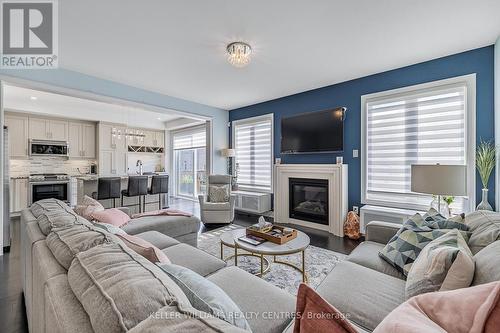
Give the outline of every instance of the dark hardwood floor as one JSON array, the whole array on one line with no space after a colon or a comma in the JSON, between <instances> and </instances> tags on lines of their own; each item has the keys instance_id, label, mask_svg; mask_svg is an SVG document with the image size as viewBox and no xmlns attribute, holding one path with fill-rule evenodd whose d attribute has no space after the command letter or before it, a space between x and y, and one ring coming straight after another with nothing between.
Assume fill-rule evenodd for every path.
<instances>
[{"instance_id":1,"label":"dark hardwood floor","mask_svg":"<svg viewBox=\"0 0 500 333\"><path fill-rule=\"evenodd\" d=\"M12 240L12 245L9 252L0 257L0 332L5 333L27 333L28 331L24 300L22 292L21 267L20 256L20 239L19 218L13 218L11 222ZM346 254L349 254L360 242L347 239L331 235L327 232L295 225L291 226L308 234L311 240L311 245ZM170 207L172 208L190 212L199 217L200 215L198 202L189 200L171 198ZM247 214L236 214L234 223L243 226L247 226L257 222L258 216ZM224 225L211 224L206 226L202 224L200 228L200 233L215 229Z\"/></svg>"}]
</instances>

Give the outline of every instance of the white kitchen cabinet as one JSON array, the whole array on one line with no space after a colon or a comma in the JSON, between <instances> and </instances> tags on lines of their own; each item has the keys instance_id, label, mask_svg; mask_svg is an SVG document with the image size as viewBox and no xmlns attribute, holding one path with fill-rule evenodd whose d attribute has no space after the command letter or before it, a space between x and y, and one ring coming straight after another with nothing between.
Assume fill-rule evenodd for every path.
<instances>
[{"instance_id":1,"label":"white kitchen cabinet","mask_svg":"<svg viewBox=\"0 0 500 333\"><path fill-rule=\"evenodd\" d=\"M99 156L99 176L123 176L127 174L127 152L123 151L111 150L102 150L101 148Z\"/></svg>"},{"instance_id":2,"label":"white kitchen cabinet","mask_svg":"<svg viewBox=\"0 0 500 333\"><path fill-rule=\"evenodd\" d=\"M165 132L163 131L157 131L159 132L155 132L155 147L159 147L164 148L165 142Z\"/></svg>"},{"instance_id":3,"label":"white kitchen cabinet","mask_svg":"<svg viewBox=\"0 0 500 333\"><path fill-rule=\"evenodd\" d=\"M56 120L54 120L48 119L50 139L52 140L61 141L68 141L68 129L69 125L68 121Z\"/></svg>"},{"instance_id":4,"label":"white kitchen cabinet","mask_svg":"<svg viewBox=\"0 0 500 333\"><path fill-rule=\"evenodd\" d=\"M28 123L29 123L29 139L45 140L68 141L69 129L69 125L68 121L51 119L43 118L29 117Z\"/></svg>"},{"instance_id":5,"label":"white kitchen cabinet","mask_svg":"<svg viewBox=\"0 0 500 333\"><path fill-rule=\"evenodd\" d=\"M48 122L46 119L40 118L29 117L29 137L30 139L41 140L46 140L50 139L50 135L48 126Z\"/></svg>"},{"instance_id":6,"label":"white kitchen cabinet","mask_svg":"<svg viewBox=\"0 0 500 333\"><path fill-rule=\"evenodd\" d=\"M96 150L95 146L96 142L96 130L94 124L77 122L69 122L69 153L71 158L95 158L96 154L95 155Z\"/></svg>"},{"instance_id":7,"label":"white kitchen cabinet","mask_svg":"<svg viewBox=\"0 0 500 333\"><path fill-rule=\"evenodd\" d=\"M81 142L82 140L82 128L81 123L76 123L70 122L69 125L69 154L70 158L81 158L82 156Z\"/></svg>"},{"instance_id":8,"label":"white kitchen cabinet","mask_svg":"<svg viewBox=\"0 0 500 333\"><path fill-rule=\"evenodd\" d=\"M84 124L86 123L82 124L82 144L83 156L86 158L95 158L96 154L96 126L93 124Z\"/></svg>"},{"instance_id":9,"label":"white kitchen cabinet","mask_svg":"<svg viewBox=\"0 0 500 333\"><path fill-rule=\"evenodd\" d=\"M144 132L145 136L144 140L143 145L147 147L153 147L156 139L156 132L152 131L146 131Z\"/></svg>"},{"instance_id":10,"label":"white kitchen cabinet","mask_svg":"<svg viewBox=\"0 0 500 333\"><path fill-rule=\"evenodd\" d=\"M24 116L13 115L5 114L5 124L8 128L8 134L9 156L12 158L26 158L28 155L28 117Z\"/></svg>"},{"instance_id":11,"label":"white kitchen cabinet","mask_svg":"<svg viewBox=\"0 0 500 333\"><path fill-rule=\"evenodd\" d=\"M115 150L127 150L127 144L125 135L125 127L117 126L113 124L99 123L99 149L103 149L107 150L111 149ZM112 133L114 129L114 134Z\"/></svg>"},{"instance_id":12,"label":"white kitchen cabinet","mask_svg":"<svg viewBox=\"0 0 500 333\"><path fill-rule=\"evenodd\" d=\"M10 212L15 213L19 212L23 209L28 207L28 187L29 183L27 177L22 179L11 179L10 184Z\"/></svg>"}]
</instances>

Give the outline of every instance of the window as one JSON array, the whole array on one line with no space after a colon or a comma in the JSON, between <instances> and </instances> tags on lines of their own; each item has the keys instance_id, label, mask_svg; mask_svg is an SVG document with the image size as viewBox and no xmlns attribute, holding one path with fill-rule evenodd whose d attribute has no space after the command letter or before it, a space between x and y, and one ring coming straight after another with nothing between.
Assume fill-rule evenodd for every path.
<instances>
[{"instance_id":1,"label":"window","mask_svg":"<svg viewBox=\"0 0 500 333\"><path fill-rule=\"evenodd\" d=\"M232 129L233 148L236 150L235 165L235 169L237 173L237 184L240 189L268 192L272 192L273 141L273 114L261 116L242 120L234 121Z\"/></svg>"},{"instance_id":2,"label":"window","mask_svg":"<svg viewBox=\"0 0 500 333\"><path fill-rule=\"evenodd\" d=\"M206 192L206 128L203 126L188 129L173 133L174 167L174 173L175 191L176 195L193 199L199 194Z\"/></svg>"},{"instance_id":3,"label":"window","mask_svg":"<svg viewBox=\"0 0 500 333\"><path fill-rule=\"evenodd\" d=\"M362 96L363 119L362 130L363 135L362 144L362 201L366 204L376 204L385 206L425 210L433 197L411 192L411 164L453 164L468 165L468 198L456 198L455 207L468 212L474 205L475 179L474 175L475 123L475 75L467 76L379 93Z\"/></svg>"}]
</instances>

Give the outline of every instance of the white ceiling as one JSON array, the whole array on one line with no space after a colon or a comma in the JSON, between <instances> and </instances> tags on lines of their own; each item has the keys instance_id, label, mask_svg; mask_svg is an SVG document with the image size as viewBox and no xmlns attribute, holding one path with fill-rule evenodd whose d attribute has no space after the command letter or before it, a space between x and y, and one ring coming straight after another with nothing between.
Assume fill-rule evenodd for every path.
<instances>
[{"instance_id":1,"label":"white ceiling","mask_svg":"<svg viewBox=\"0 0 500 333\"><path fill-rule=\"evenodd\" d=\"M73 97L12 86L5 86L3 103L6 110L11 110L30 113L34 113L82 120L111 122L116 123L125 124L131 127L161 129L165 129L165 122L182 119L189 120L174 113L170 114L159 113L146 110ZM189 119L195 125L199 120ZM37 100L32 100L33 96Z\"/></svg>"},{"instance_id":2,"label":"white ceiling","mask_svg":"<svg viewBox=\"0 0 500 333\"><path fill-rule=\"evenodd\" d=\"M192 0L151 0L147 1L127 0L59 0L60 22L60 67L225 109L231 109L288 95L492 44L500 33L500 1L496 0L316 0L312 1L282 0ZM253 60L248 67L241 69L230 67L225 58L225 45L238 39L250 43L254 50Z\"/></svg>"}]
</instances>

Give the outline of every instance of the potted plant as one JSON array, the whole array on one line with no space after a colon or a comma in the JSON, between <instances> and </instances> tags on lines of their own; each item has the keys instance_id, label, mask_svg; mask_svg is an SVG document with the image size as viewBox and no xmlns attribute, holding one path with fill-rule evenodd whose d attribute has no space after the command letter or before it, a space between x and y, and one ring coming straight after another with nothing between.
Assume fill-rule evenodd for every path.
<instances>
[{"instance_id":1,"label":"potted plant","mask_svg":"<svg viewBox=\"0 0 500 333\"><path fill-rule=\"evenodd\" d=\"M482 182L483 187L482 192L482 200L477 207L477 210L486 210L493 211L492 207L488 201L488 182L492 171L495 166L496 162L496 148L494 144L490 141L483 141L482 139L479 145L476 150L476 166Z\"/></svg>"}]
</instances>

